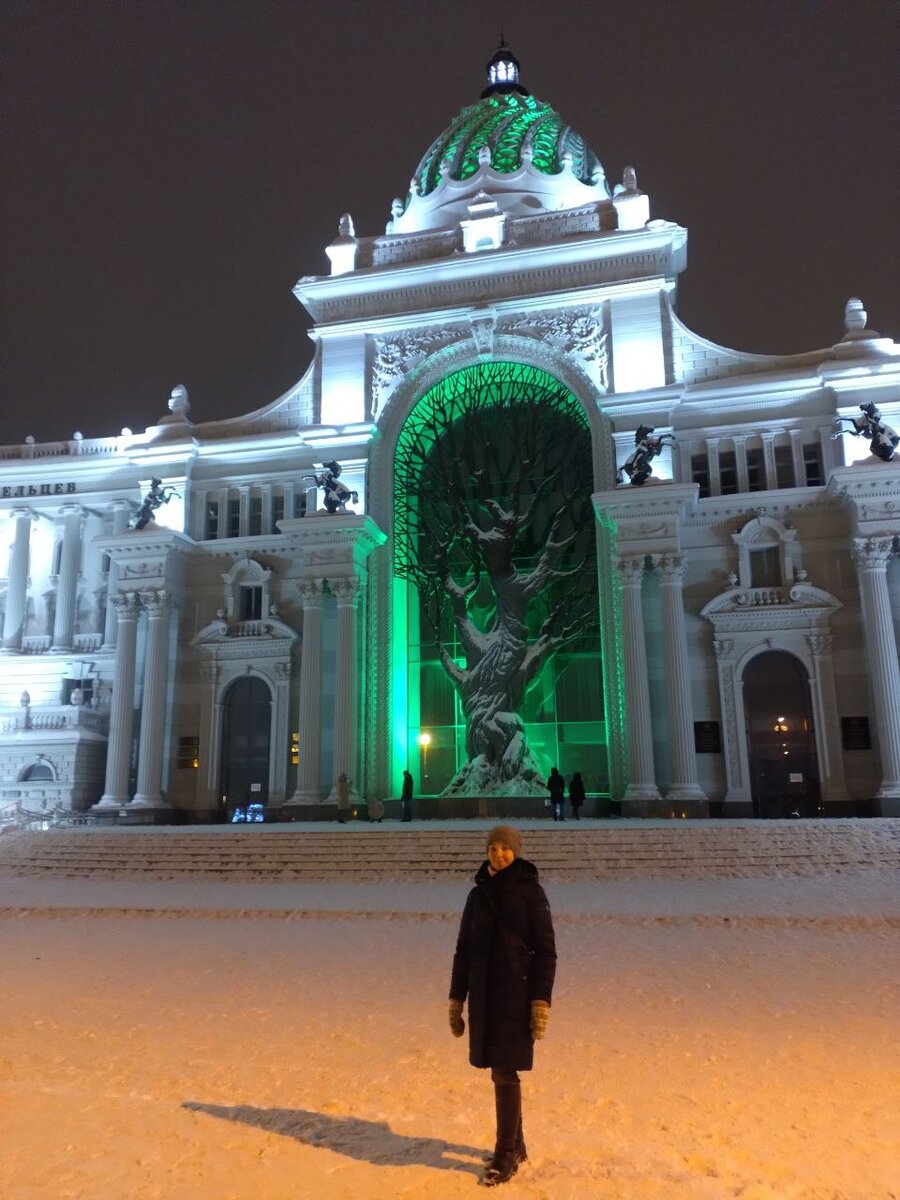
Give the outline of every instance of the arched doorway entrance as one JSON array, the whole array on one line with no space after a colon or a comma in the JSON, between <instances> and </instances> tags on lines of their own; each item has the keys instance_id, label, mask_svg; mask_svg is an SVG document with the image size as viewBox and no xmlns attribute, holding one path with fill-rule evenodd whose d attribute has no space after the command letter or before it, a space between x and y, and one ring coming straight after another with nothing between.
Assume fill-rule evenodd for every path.
<instances>
[{"instance_id":1,"label":"arched doorway entrance","mask_svg":"<svg viewBox=\"0 0 900 1200\"><path fill-rule=\"evenodd\" d=\"M264 680L254 676L245 676L235 681L228 689L223 704L222 750L219 795L219 818L228 820L235 807L267 802L269 785L272 695Z\"/></svg>"},{"instance_id":2,"label":"arched doorway entrance","mask_svg":"<svg viewBox=\"0 0 900 1200\"><path fill-rule=\"evenodd\" d=\"M743 692L751 790L754 815L766 818L817 815L822 807L809 681L804 665L794 655L781 651L767 651L754 657L743 672Z\"/></svg>"}]
</instances>

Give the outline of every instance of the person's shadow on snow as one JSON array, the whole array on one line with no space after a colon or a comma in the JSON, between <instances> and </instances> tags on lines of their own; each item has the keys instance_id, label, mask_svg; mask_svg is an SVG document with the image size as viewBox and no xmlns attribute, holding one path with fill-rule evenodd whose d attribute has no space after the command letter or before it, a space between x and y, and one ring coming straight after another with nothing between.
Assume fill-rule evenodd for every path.
<instances>
[{"instance_id":1,"label":"person's shadow on snow","mask_svg":"<svg viewBox=\"0 0 900 1200\"><path fill-rule=\"evenodd\" d=\"M259 1108L245 1105L225 1106L188 1101L181 1104L184 1109L252 1126L296 1140L307 1145L318 1146L379 1166L402 1166L425 1165L433 1168L468 1172L481 1176L483 1169L484 1151L475 1147L450 1143L438 1138L410 1137L394 1133L385 1122L376 1122L354 1117L344 1117L298 1109ZM467 1162L458 1157L447 1156L477 1157L478 1163Z\"/></svg>"}]
</instances>

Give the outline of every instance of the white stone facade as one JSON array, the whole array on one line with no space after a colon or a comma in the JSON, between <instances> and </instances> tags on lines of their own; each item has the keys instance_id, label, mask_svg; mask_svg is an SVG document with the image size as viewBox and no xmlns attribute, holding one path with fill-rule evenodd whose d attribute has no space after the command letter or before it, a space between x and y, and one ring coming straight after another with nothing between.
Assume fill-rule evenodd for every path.
<instances>
[{"instance_id":1,"label":"white stone facade","mask_svg":"<svg viewBox=\"0 0 900 1200\"><path fill-rule=\"evenodd\" d=\"M607 713L610 797L628 814L763 814L757 734L759 674L786 655L806 691L804 769L790 772L790 797L819 811L900 814L900 566L900 463L869 459L866 443L848 434L833 440L834 421L872 400L888 423L900 427L900 345L869 331L858 301L848 306L844 336L826 349L779 357L741 354L694 335L675 315L677 278L686 265L687 230L650 215L632 171L612 196L599 175L591 186L536 172L529 161L502 186L486 158L477 172L462 181L451 178L394 216L386 235L357 237L348 218L330 251L333 273L300 279L294 293L313 318L314 356L307 373L284 397L243 417L207 424L192 422L186 389L174 388L167 415L141 434L0 447L0 613L0 807L49 814L59 807L113 814L181 810L187 819L210 820L255 797L299 817L333 812L339 773L351 780L353 798L396 796L407 752L398 724L409 701L397 676L397 626L406 588L393 572L393 453L403 423L427 389L456 368L494 360L532 364L564 384L585 409L593 440L604 672L621 680L622 706ZM614 484L641 423L675 436L644 487ZM324 514L310 476L333 458L359 498L348 513ZM154 477L177 493L141 531L128 527ZM247 775L234 749L248 720Z\"/></svg>"}]
</instances>

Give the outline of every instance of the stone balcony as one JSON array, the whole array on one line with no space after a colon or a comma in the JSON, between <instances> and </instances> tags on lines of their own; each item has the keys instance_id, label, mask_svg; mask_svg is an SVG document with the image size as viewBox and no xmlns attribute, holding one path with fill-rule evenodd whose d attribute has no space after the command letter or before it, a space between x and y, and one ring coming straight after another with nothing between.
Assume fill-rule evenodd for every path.
<instances>
[{"instance_id":1,"label":"stone balcony","mask_svg":"<svg viewBox=\"0 0 900 1200\"><path fill-rule=\"evenodd\" d=\"M74 705L44 705L37 707L0 710L0 733L42 734L70 730L108 737L109 717L109 708L99 709Z\"/></svg>"}]
</instances>

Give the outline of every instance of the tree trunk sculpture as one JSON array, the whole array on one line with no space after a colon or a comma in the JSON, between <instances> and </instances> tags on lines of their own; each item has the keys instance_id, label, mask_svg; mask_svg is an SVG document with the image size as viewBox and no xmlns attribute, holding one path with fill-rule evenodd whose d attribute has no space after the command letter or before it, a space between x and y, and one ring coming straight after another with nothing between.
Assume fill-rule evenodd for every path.
<instances>
[{"instance_id":1,"label":"tree trunk sculpture","mask_svg":"<svg viewBox=\"0 0 900 1200\"><path fill-rule=\"evenodd\" d=\"M597 609L591 486L590 438L583 413L563 387L504 388L500 372L493 388L485 387L484 374L510 364L492 364L451 375L439 397L419 403L412 431L398 445L396 570L417 586L442 665L458 693L466 722L467 760L444 794L543 794L542 771L527 744L520 714L527 690L552 655L595 622ZM452 655L452 630L461 655Z\"/></svg>"}]
</instances>

